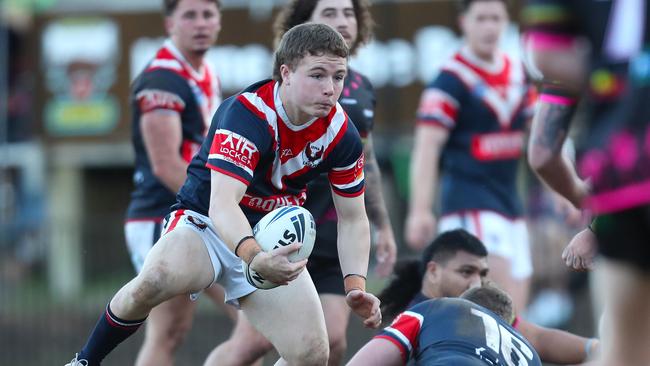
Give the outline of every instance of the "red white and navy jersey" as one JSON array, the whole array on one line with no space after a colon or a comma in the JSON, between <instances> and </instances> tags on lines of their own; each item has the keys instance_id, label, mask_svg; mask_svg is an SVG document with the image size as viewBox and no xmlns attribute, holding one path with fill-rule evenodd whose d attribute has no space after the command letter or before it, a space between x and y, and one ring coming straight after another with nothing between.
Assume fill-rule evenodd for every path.
<instances>
[{"instance_id":1,"label":"red white and navy jersey","mask_svg":"<svg viewBox=\"0 0 650 366\"><path fill-rule=\"evenodd\" d=\"M492 210L511 217L522 216L523 208L516 194L516 179L518 162L522 154L524 141L524 131L533 112L534 100L534 88L528 83L522 64L512 60L504 54L499 54L496 65L487 65L466 49L462 49L442 67L440 74L422 93L417 115L417 124L433 124L449 130L449 138L443 150L441 161L441 209L443 214L476 209Z\"/></svg>"},{"instance_id":2,"label":"red white and navy jersey","mask_svg":"<svg viewBox=\"0 0 650 366\"><path fill-rule=\"evenodd\" d=\"M326 173L332 189L338 195L352 197L362 195L364 188L363 165L364 161L362 145L358 132L338 102L326 118L315 118L301 126L292 125L279 98L279 83L267 79L252 85L240 93L224 101L214 116L206 140L188 168L188 178L177 196L177 203L173 209L189 209L208 215L210 192L210 175L213 170L232 177L248 186L240 205L252 226L265 214L279 207L291 205L304 205L307 183L317 178L319 174Z\"/></svg>"},{"instance_id":3,"label":"red white and navy jersey","mask_svg":"<svg viewBox=\"0 0 650 366\"><path fill-rule=\"evenodd\" d=\"M167 40L143 71L133 82L130 98L132 110L132 140L135 152L134 188L127 214L127 219L160 219L166 215L175 201L176 192L172 192L157 179L153 172L143 139L140 123L141 115L156 110L178 114L181 120L182 134L182 144L178 152L188 164L203 142L211 116L221 101L221 93L219 80L205 62L197 71L187 62L171 40Z\"/></svg>"},{"instance_id":4,"label":"red white and navy jersey","mask_svg":"<svg viewBox=\"0 0 650 366\"><path fill-rule=\"evenodd\" d=\"M491 311L467 300L456 298L429 299L398 315L393 322L375 337L392 342L400 351L405 363L410 361L415 365L438 366L448 365L479 366L493 365L512 366L541 366L540 358L530 343L506 322Z\"/></svg>"},{"instance_id":5,"label":"red white and navy jersey","mask_svg":"<svg viewBox=\"0 0 650 366\"><path fill-rule=\"evenodd\" d=\"M608 1L586 0L530 0L524 10L524 18L528 24L527 37L535 48L565 49L572 47L578 38L588 40L591 45L591 56L587 88L583 95L588 108L586 132L577 141L577 170L582 178L588 178L592 189L592 195L585 203L594 213L610 213L650 204L650 67L650 49L650 7L645 0L618 0Z\"/></svg>"},{"instance_id":6,"label":"red white and navy jersey","mask_svg":"<svg viewBox=\"0 0 650 366\"><path fill-rule=\"evenodd\" d=\"M311 257L317 257L338 258L337 241L337 217L330 189L330 185L325 174L308 184L307 193L307 199L304 205L314 216L318 232L315 245ZM369 80L361 74L349 68L339 102L358 131L363 141L373 128L374 120L374 112L376 101L374 90Z\"/></svg>"}]
</instances>

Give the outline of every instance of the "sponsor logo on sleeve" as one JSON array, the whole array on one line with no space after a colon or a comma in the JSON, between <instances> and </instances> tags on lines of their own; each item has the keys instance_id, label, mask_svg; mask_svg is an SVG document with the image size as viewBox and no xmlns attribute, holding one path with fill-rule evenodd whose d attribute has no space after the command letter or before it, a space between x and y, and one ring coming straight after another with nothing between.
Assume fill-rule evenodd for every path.
<instances>
[{"instance_id":1,"label":"sponsor logo on sleeve","mask_svg":"<svg viewBox=\"0 0 650 366\"><path fill-rule=\"evenodd\" d=\"M146 89L139 92L136 97L141 113L146 113L156 109L162 109L173 110L181 113L185 107L185 103L180 96L174 93L157 89Z\"/></svg>"},{"instance_id":2,"label":"sponsor logo on sleeve","mask_svg":"<svg viewBox=\"0 0 650 366\"><path fill-rule=\"evenodd\" d=\"M212 146L210 152L209 159L218 159L226 161L244 170L252 176L255 167L259 159L259 151L254 143L253 143L245 137L238 134L232 131L220 129L215 132Z\"/></svg>"}]
</instances>

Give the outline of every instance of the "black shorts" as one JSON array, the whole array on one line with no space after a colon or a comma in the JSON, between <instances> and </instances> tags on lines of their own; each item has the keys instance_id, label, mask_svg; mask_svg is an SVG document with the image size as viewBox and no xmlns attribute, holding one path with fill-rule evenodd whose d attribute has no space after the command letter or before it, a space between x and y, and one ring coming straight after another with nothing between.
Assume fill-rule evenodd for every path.
<instances>
[{"instance_id":1,"label":"black shorts","mask_svg":"<svg viewBox=\"0 0 650 366\"><path fill-rule=\"evenodd\" d=\"M345 295L343 277L338 258L330 258L314 256L311 256L308 261L307 268L312 279L319 294L334 294Z\"/></svg>"},{"instance_id":2,"label":"black shorts","mask_svg":"<svg viewBox=\"0 0 650 366\"><path fill-rule=\"evenodd\" d=\"M620 261L630 264L646 272L650 272L650 206L643 206L636 208L611 214L607 214L599 215L593 226L595 232L598 239L600 252L603 256L609 259Z\"/></svg>"}]
</instances>

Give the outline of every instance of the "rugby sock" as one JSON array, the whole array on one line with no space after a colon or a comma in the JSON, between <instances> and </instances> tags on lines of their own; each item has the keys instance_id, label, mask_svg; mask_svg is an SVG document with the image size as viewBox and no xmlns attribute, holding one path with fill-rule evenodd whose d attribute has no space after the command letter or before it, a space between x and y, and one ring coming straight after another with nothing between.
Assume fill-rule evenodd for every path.
<instances>
[{"instance_id":1,"label":"rugby sock","mask_svg":"<svg viewBox=\"0 0 650 366\"><path fill-rule=\"evenodd\" d=\"M123 320L114 315L108 304L106 310L99 319L95 327L86 344L78 356L79 361L83 359L87 360L89 366L99 365L102 360L120 343L130 336L143 324L146 319L136 320Z\"/></svg>"}]
</instances>

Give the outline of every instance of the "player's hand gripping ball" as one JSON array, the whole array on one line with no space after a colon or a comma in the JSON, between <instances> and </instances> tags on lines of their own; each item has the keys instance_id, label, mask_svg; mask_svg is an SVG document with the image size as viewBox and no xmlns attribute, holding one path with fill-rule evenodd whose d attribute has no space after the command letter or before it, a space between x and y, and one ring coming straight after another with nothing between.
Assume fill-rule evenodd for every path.
<instances>
[{"instance_id":1,"label":"player's hand gripping ball","mask_svg":"<svg viewBox=\"0 0 650 366\"><path fill-rule=\"evenodd\" d=\"M314 219L311 213L305 208L298 206L286 206L274 210L266 215L257 223L253 229L253 234L257 242L265 252L297 242L301 242L302 246L299 250L290 254L288 258L291 262L295 262L308 258L312 251L316 236L316 228ZM257 288L262 289L269 289L277 287L279 285L266 279L254 270L249 268L248 264L244 262L244 273L248 282Z\"/></svg>"}]
</instances>

